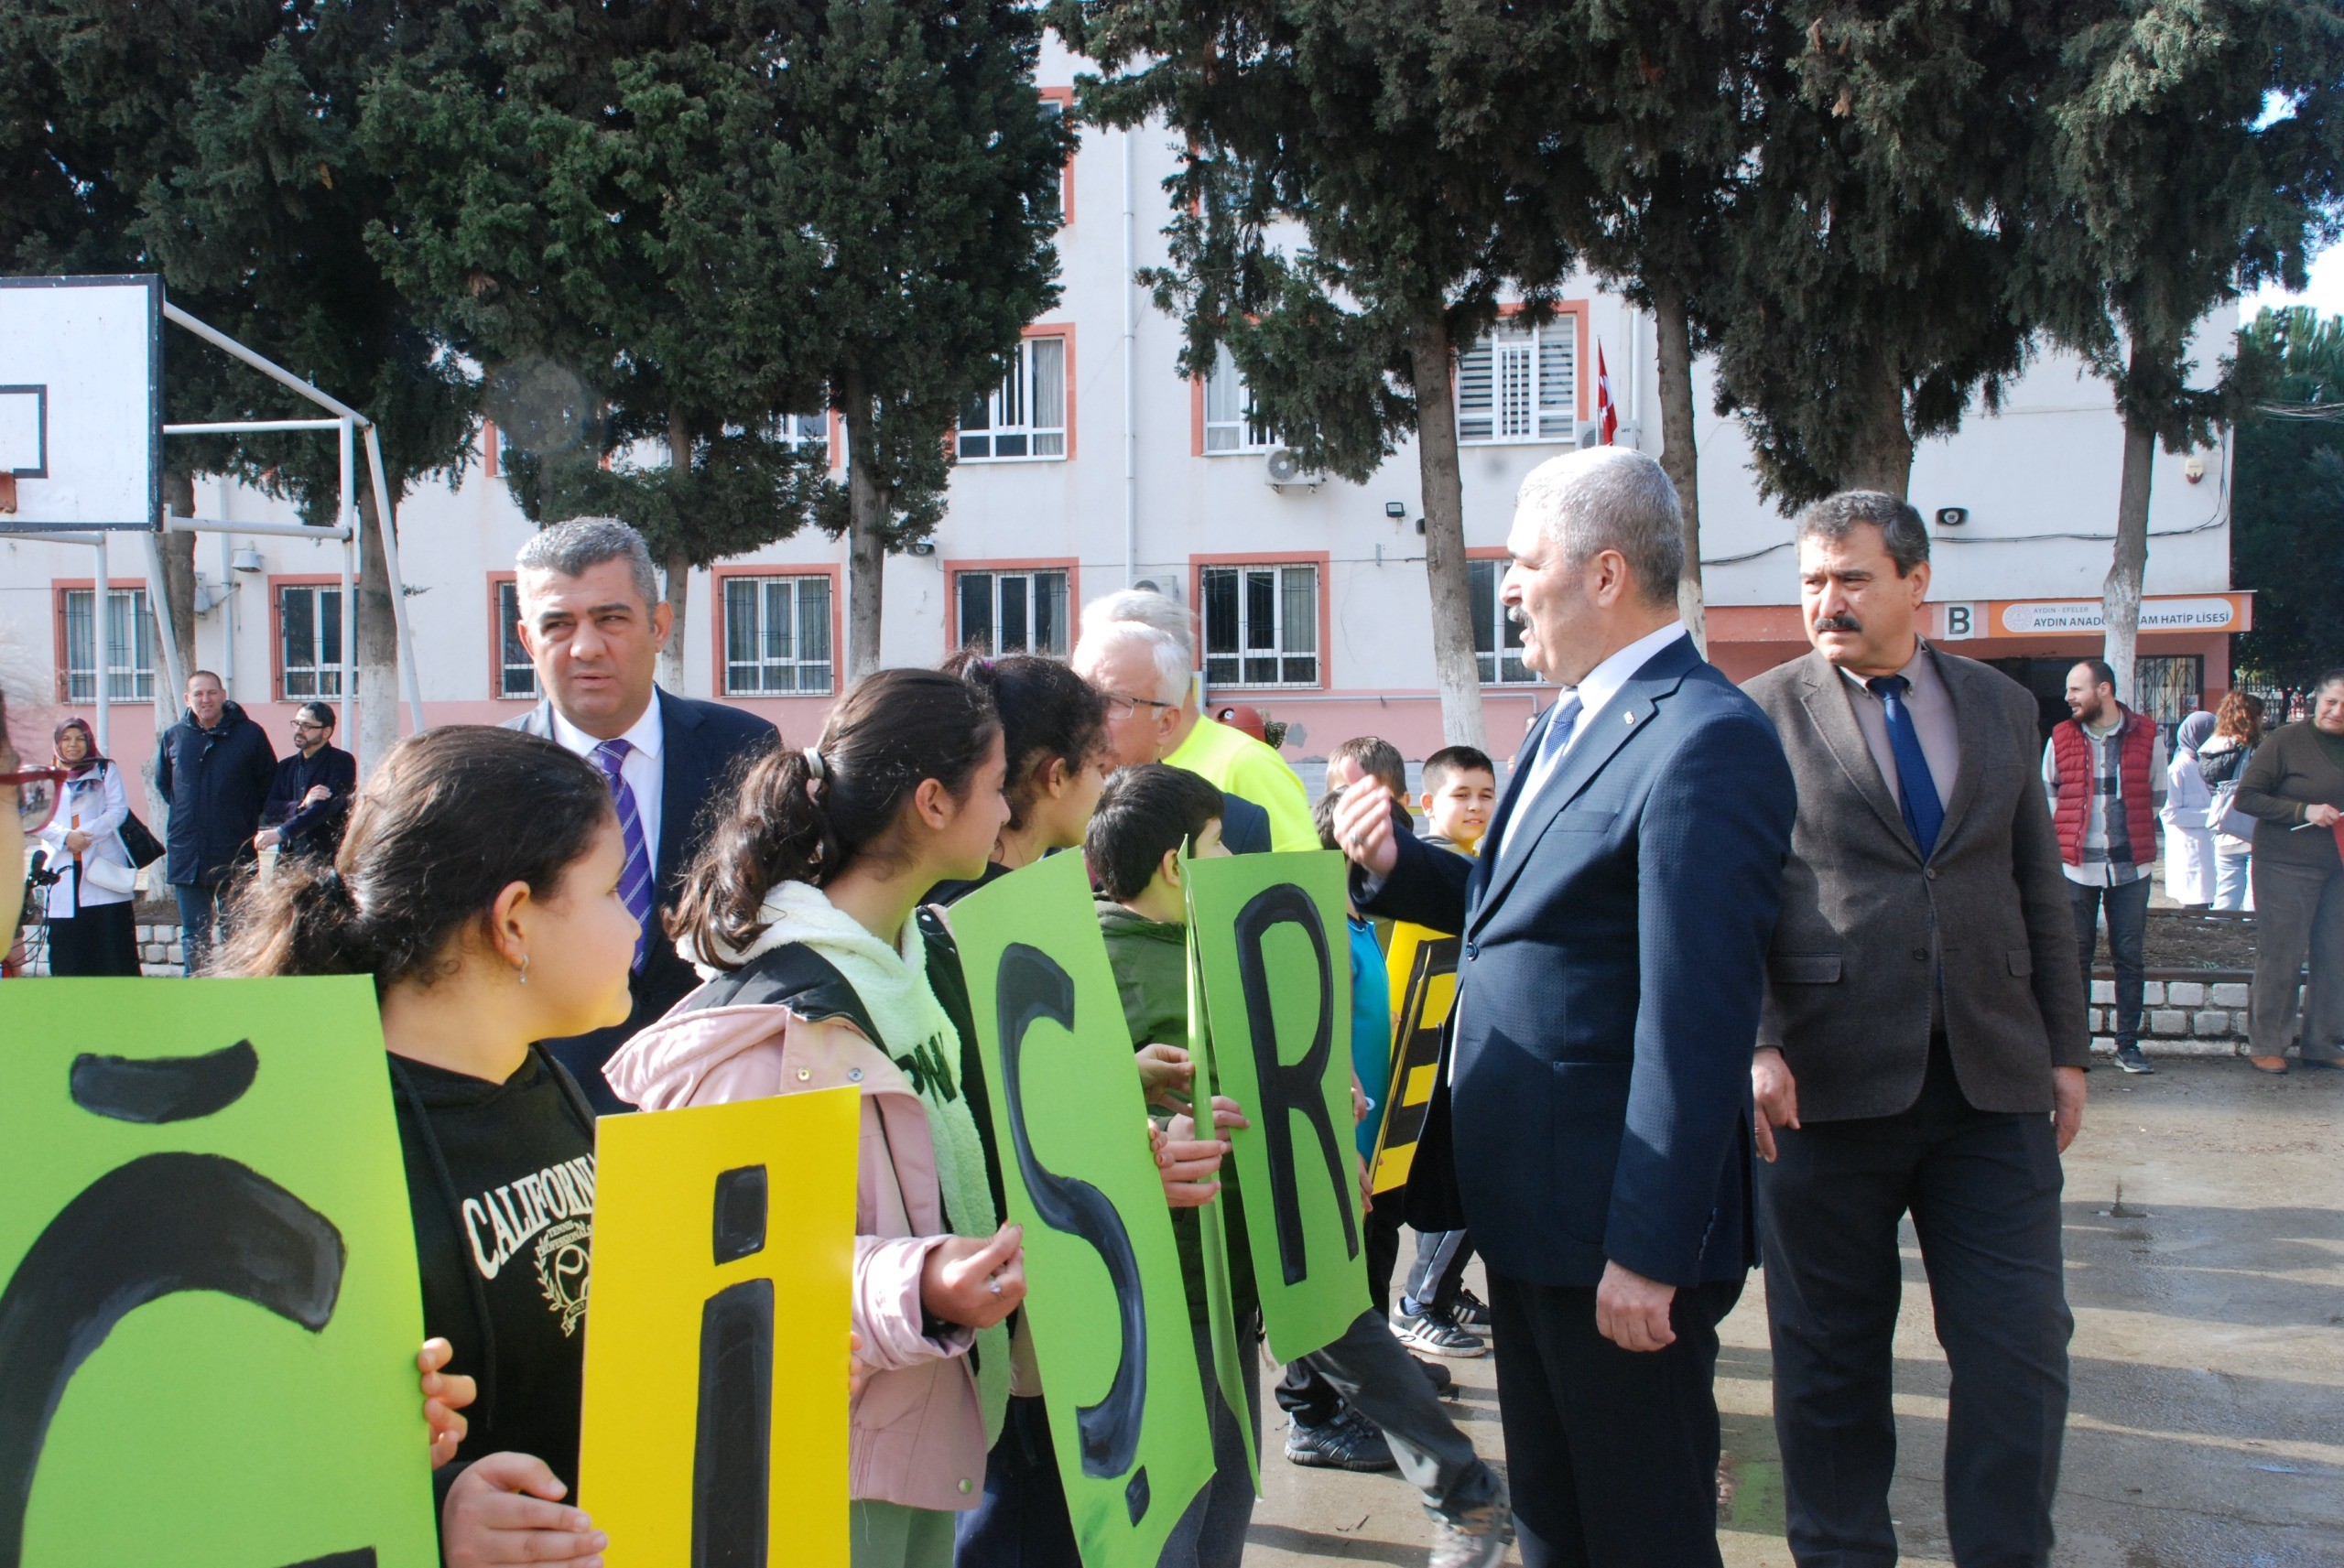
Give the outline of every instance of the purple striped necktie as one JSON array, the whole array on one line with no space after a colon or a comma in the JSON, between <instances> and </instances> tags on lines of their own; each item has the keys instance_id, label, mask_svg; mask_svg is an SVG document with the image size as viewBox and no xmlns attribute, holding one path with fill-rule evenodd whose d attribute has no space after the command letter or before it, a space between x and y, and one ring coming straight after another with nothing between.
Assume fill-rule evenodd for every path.
<instances>
[{"instance_id":1,"label":"purple striped necktie","mask_svg":"<svg viewBox=\"0 0 2344 1568\"><path fill-rule=\"evenodd\" d=\"M592 757L604 773L613 795L622 831L625 860L619 885L623 902L641 927L631 968L639 972L646 957L654 928L653 877L635 795L623 776L623 762L634 748L624 738L600 742Z\"/></svg>"}]
</instances>

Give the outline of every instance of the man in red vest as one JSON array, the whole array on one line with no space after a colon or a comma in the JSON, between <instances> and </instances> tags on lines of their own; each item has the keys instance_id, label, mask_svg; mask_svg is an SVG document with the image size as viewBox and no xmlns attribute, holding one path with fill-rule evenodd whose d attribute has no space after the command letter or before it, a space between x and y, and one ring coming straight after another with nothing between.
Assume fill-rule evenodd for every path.
<instances>
[{"instance_id":1,"label":"man in red vest","mask_svg":"<svg viewBox=\"0 0 2344 1568\"><path fill-rule=\"evenodd\" d=\"M2100 921L2105 915L2115 977L2114 1033L2118 1064L2129 1074L2154 1072L2139 1047L2144 982L2143 949L2152 868L2160 857L2161 812L2166 785L2166 748L2156 722L2117 701L2115 674L2106 662L2091 658L2076 664L2067 677L2065 696L2073 717L2056 727L2044 752L2043 774L2067 876L2084 979L2089 995Z\"/></svg>"}]
</instances>

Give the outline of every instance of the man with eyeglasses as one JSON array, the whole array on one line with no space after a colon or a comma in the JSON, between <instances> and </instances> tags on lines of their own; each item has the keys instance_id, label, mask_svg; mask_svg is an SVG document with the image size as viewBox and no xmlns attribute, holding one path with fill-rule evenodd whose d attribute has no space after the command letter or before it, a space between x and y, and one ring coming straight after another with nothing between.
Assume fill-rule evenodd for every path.
<instances>
[{"instance_id":1,"label":"man with eyeglasses","mask_svg":"<svg viewBox=\"0 0 2344 1568\"><path fill-rule=\"evenodd\" d=\"M1319 846L1302 781L1274 750L1245 733L1205 717L1192 700L1193 633L1186 612L1167 597L1143 589L1125 589L1094 601L1084 610L1081 636L1071 660L1075 670L1109 697L1109 738L1119 767L1161 761L1204 776L1240 806L1223 818L1223 841L1236 853L1256 849L1316 849ZM1248 842L1252 828L1247 806L1267 814L1261 843Z\"/></svg>"},{"instance_id":2,"label":"man with eyeglasses","mask_svg":"<svg viewBox=\"0 0 2344 1568\"><path fill-rule=\"evenodd\" d=\"M311 700L298 708L291 728L297 750L277 762L273 784L261 814L262 827L252 840L256 849L277 849L284 856L331 859L338 849L358 781L354 756L330 743L336 719L331 706Z\"/></svg>"}]
</instances>

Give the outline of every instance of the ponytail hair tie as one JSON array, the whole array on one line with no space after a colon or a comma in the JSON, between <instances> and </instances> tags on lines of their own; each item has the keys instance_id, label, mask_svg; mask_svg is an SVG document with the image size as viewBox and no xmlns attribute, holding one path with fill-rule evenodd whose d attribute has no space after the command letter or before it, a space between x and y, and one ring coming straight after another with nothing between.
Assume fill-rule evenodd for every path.
<instances>
[{"instance_id":1,"label":"ponytail hair tie","mask_svg":"<svg viewBox=\"0 0 2344 1568\"><path fill-rule=\"evenodd\" d=\"M817 784L823 782L827 775L826 768L819 750L815 747L810 746L803 749L802 752L808 768L810 782Z\"/></svg>"}]
</instances>

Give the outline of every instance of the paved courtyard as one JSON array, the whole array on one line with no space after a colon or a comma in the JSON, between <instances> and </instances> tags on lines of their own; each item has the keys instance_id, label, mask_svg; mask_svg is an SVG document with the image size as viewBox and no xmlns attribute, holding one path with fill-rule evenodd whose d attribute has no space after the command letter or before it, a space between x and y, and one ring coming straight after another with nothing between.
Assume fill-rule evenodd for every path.
<instances>
[{"instance_id":1,"label":"paved courtyard","mask_svg":"<svg viewBox=\"0 0 2344 1568\"><path fill-rule=\"evenodd\" d=\"M2095 1070L2085 1131L2067 1156L2067 1270L2075 1317L2074 1391L2059 1507L2057 1563L2076 1568L2301 1568L2344 1563L2344 1072L2259 1078L2238 1061L2165 1061L2154 1078ZM1299 1470L1280 1458L1284 1417L1264 1399L1264 1500L1257 1511L1247 1562L1273 1568L1311 1558L1354 1559L1411 1567L1423 1562L1430 1532L1410 1489L1394 1478ZM1718 1386L1733 1487L1720 1539L1731 1568L1786 1568L1760 1274L1740 1305L1725 1325ZM1905 1231L1906 1299L1897 1340L1898 1479L1893 1498L1908 1564L1949 1564L1938 1484L1948 1371L1933 1336L1921 1260ZM1502 1454L1492 1367L1487 1360L1450 1362L1465 1389L1453 1408L1487 1456Z\"/></svg>"}]
</instances>

